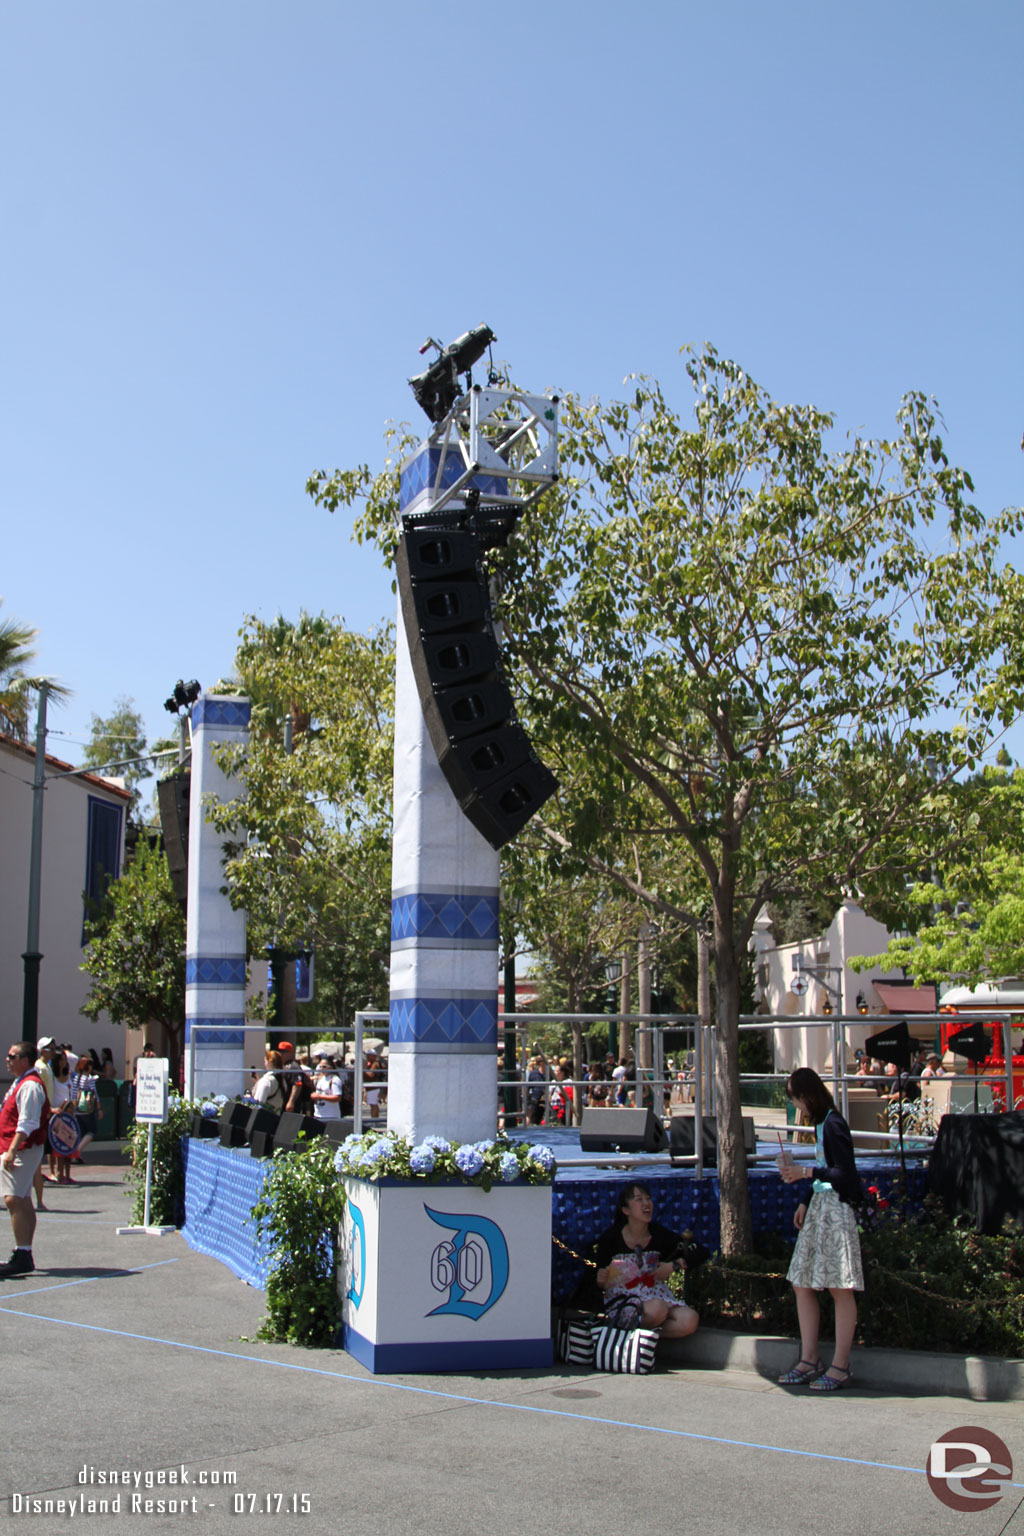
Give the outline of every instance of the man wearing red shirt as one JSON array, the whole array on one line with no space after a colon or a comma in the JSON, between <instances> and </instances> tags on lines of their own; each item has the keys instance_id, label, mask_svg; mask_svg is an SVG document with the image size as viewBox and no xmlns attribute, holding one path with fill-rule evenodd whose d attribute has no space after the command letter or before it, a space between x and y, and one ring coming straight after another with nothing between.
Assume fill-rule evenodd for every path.
<instances>
[{"instance_id":1,"label":"man wearing red shirt","mask_svg":"<svg viewBox=\"0 0 1024 1536\"><path fill-rule=\"evenodd\" d=\"M33 1065L36 1053L33 1043L21 1041L7 1052L6 1064L15 1080L0 1106L0 1188L11 1219L15 1246L9 1262L0 1266L0 1280L30 1273L34 1270L32 1243L36 1222L32 1199L33 1178L42 1158L46 1141L45 1129L49 1108L44 1084Z\"/></svg>"}]
</instances>

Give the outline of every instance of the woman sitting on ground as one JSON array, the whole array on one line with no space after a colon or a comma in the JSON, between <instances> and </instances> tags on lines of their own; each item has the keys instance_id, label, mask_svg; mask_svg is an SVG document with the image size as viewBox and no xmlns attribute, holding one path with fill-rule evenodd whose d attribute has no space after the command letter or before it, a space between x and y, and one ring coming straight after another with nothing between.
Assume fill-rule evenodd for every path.
<instances>
[{"instance_id":1,"label":"woman sitting on ground","mask_svg":"<svg viewBox=\"0 0 1024 1536\"><path fill-rule=\"evenodd\" d=\"M649 1187L640 1181L630 1181L621 1190L615 1222L598 1239L594 1248L598 1286L604 1294L606 1313L611 1313L633 1301L641 1302L641 1326L660 1329L664 1338L681 1338L692 1334L698 1327L699 1315L671 1291L667 1283L672 1274L685 1268L685 1262L673 1258L681 1240L679 1235L652 1221L653 1204Z\"/></svg>"}]
</instances>

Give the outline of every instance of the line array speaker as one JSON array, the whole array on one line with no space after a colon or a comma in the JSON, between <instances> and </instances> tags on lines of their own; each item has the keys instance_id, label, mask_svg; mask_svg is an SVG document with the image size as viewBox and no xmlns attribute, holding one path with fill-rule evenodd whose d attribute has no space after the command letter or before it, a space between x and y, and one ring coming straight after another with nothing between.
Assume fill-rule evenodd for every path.
<instances>
[{"instance_id":1,"label":"line array speaker","mask_svg":"<svg viewBox=\"0 0 1024 1536\"><path fill-rule=\"evenodd\" d=\"M184 906L187 900L190 784L190 773L159 781L157 785L157 797L160 814L162 838L175 895L180 904Z\"/></svg>"},{"instance_id":2,"label":"line array speaker","mask_svg":"<svg viewBox=\"0 0 1024 1536\"><path fill-rule=\"evenodd\" d=\"M492 622L489 593L477 537L469 530L413 527L405 530L399 545L396 564L401 603L417 689L438 763L464 813L495 849L511 839L558 787L556 778L535 756L525 732L515 719L513 700L501 667L501 652Z\"/></svg>"}]
</instances>

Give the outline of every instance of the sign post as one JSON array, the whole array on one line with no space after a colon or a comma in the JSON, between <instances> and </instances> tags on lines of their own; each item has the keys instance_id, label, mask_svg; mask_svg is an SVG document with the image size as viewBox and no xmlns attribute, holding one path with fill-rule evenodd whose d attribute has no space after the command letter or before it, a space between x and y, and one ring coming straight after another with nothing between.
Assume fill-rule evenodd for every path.
<instances>
[{"instance_id":1,"label":"sign post","mask_svg":"<svg viewBox=\"0 0 1024 1536\"><path fill-rule=\"evenodd\" d=\"M116 1228L116 1236L140 1233L163 1236L176 1232L175 1226L152 1226L150 1222L154 1125L167 1123L168 1116L169 1062L167 1058L149 1058L141 1057L137 1063L135 1119L139 1122L148 1123L147 1156L143 1224Z\"/></svg>"}]
</instances>

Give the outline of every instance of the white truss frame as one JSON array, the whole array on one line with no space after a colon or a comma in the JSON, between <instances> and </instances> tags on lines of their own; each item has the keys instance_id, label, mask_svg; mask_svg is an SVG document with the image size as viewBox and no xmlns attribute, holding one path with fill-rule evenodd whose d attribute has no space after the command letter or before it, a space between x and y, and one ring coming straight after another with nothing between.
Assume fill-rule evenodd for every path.
<instances>
[{"instance_id":1,"label":"white truss frame","mask_svg":"<svg viewBox=\"0 0 1024 1536\"><path fill-rule=\"evenodd\" d=\"M518 390L476 386L459 399L430 435L430 442L441 448L431 510L435 513L462 494L480 473L507 481L508 492L487 492L486 503L525 509L558 480L558 397L532 396ZM440 483L450 451L457 450L463 461L463 473L446 489Z\"/></svg>"}]
</instances>

